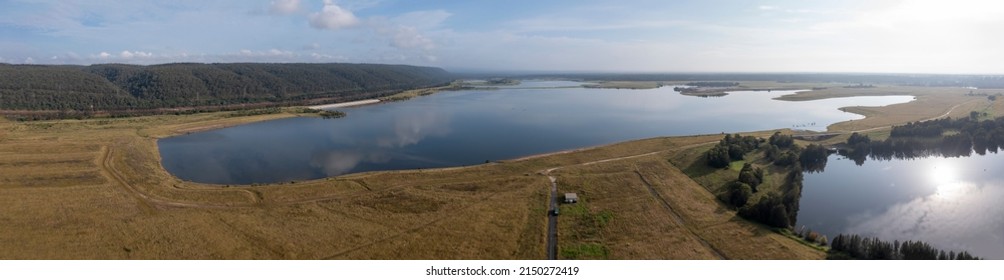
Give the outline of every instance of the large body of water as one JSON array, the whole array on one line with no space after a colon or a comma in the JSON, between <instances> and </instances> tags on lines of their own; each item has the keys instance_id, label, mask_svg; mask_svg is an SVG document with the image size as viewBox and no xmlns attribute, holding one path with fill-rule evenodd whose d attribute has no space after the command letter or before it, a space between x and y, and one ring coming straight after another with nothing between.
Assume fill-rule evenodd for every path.
<instances>
[{"instance_id":1,"label":"large body of water","mask_svg":"<svg viewBox=\"0 0 1004 280\"><path fill-rule=\"evenodd\" d=\"M297 118L275 120L161 139L159 145L164 167L180 179L206 183L231 184L267 183L320 178L355 172L443 167L469 165L536 154L652 137L751 131L787 128L822 130L829 124L863 117L837 110L846 106L880 106L911 101L912 96L857 97L795 102L771 99L794 91L752 92L735 92L725 97L703 98L680 95L670 87L646 90L567 88L540 89L536 87L575 86L576 82L526 81L511 88L442 92L405 101L342 109L349 115L341 119Z\"/></svg>"},{"instance_id":2,"label":"large body of water","mask_svg":"<svg viewBox=\"0 0 1004 280\"><path fill-rule=\"evenodd\" d=\"M908 160L867 161L861 166L855 165L853 161L836 155L830 157L823 173L806 173L798 217L798 223L831 237L840 232L880 238L884 240L917 240L927 242L943 250L966 251L987 259L1004 259L1004 197L1004 154L992 154L980 156L975 154L971 157L952 158L932 157Z\"/></svg>"}]
</instances>

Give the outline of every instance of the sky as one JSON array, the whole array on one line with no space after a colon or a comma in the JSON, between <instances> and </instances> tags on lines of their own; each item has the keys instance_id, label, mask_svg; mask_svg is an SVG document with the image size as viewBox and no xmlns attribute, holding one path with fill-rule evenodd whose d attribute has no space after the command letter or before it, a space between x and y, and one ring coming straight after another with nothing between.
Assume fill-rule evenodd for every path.
<instances>
[{"instance_id":1,"label":"sky","mask_svg":"<svg viewBox=\"0 0 1004 280\"><path fill-rule=\"evenodd\" d=\"M848 0L844 1L607 1L585 0L568 1L392 0L232 0L122 1L100 0L0 0L0 62L14 64L100 64L105 63L156 64L179 62L331 62L405 64L442 67L451 71L667 72L835 72L1004 74L1004 1L949 0L945 1Z\"/></svg>"}]
</instances>

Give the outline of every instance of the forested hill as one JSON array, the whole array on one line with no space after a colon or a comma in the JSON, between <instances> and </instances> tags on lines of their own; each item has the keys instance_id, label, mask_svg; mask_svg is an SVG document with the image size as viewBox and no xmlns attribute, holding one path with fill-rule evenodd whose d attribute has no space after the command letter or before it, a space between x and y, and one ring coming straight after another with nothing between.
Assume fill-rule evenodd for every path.
<instances>
[{"instance_id":1,"label":"forested hill","mask_svg":"<svg viewBox=\"0 0 1004 280\"><path fill-rule=\"evenodd\" d=\"M208 64L184 63L146 66L113 64L82 66L0 65L0 110L13 111L69 111L74 112L166 109L173 108L223 108L237 104L282 105L315 102L335 102L379 97L403 90L447 83L453 79L451 74L439 68L398 65L360 64L276 64L254 63Z\"/></svg>"}]
</instances>

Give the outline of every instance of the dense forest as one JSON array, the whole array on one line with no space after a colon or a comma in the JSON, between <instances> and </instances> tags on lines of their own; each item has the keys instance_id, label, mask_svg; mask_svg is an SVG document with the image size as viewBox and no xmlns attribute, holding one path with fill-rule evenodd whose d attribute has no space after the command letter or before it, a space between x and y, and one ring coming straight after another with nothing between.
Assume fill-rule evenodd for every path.
<instances>
[{"instance_id":1,"label":"dense forest","mask_svg":"<svg viewBox=\"0 0 1004 280\"><path fill-rule=\"evenodd\" d=\"M98 112L132 115L183 111L220 110L236 106L265 107L279 105L297 105L318 102L338 102L380 97L404 90L448 83L455 77L440 68L397 65L358 64L277 64L255 63L211 64L181 63L145 66L116 64L84 66L0 65L0 108L9 116L13 115L31 119L52 117L53 113L65 117L85 117Z\"/></svg>"}]
</instances>

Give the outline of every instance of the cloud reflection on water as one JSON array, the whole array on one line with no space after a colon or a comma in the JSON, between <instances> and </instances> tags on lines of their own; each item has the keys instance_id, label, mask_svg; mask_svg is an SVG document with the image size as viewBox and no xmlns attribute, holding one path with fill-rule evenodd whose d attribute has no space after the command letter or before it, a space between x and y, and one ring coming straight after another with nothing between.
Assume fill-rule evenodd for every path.
<instances>
[{"instance_id":1,"label":"cloud reflection on water","mask_svg":"<svg viewBox=\"0 0 1004 280\"><path fill-rule=\"evenodd\" d=\"M888 240L919 240L932 243L946 250L966 250L978 256L991 259L1000 259L1004 258L1004 216L1004 207L1000 207L1000 201L1004 201L1004 181L991 181L989 182L958 182L949 187L944 187L945 191L917 198L911 201L890 206L884 212L876 214L870 213L859 214L848 218L848 227L843 232L873 236Z\"/></svg>"},{"instance_id":2,"label":"cloud reflection on water","mask_svg":"<svg viewBox=\"0 0 1004 280\"><path fill-rule=\"evenodd\" d=\"M395 151L400 148L418 143L429 136L444 136L450 133L449 125L450 117L439 110L422 112L405 116L395 116L393 123L389 130L378 129L378 136L370 141L355 141L358 145L352 148L342 149L333 149L315 153L309 162L312 167L319 168L328 176L334 176L352 172L358 165L366 163L386 163L395 158ZM335 142L344 137L338 136L332 136L330 140ZM419 161L429 161L421 158L416 158L412 156L410 160ZM398 159L409 157L406 155L396 155Z\"/></svg>"}]
</instances>

